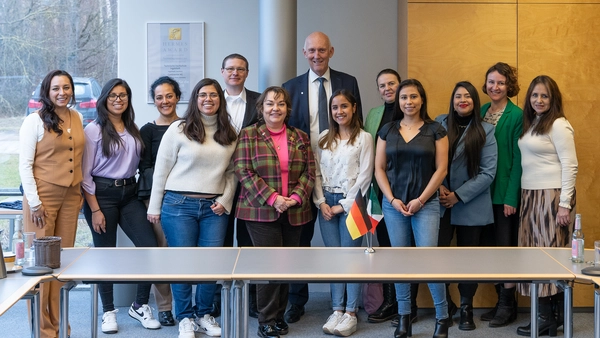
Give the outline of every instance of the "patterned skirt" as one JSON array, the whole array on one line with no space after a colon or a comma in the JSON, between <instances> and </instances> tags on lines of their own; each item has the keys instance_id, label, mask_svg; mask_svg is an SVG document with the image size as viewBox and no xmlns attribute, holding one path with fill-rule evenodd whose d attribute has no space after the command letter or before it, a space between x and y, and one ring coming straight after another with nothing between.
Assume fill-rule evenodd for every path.
<instances>
[{"instance_id":1,"label":"patterned skirt","mask_svg":"<svg viewBox=\"0 0 600 338\"><path fill-rule=\"evenodd\" d=\"M561 189L529 190L523 189L521 193L520 222L518 241L520 247L570 247L571 236L574 226L574 222L576 211L576 199L574 193L571 203L571 208L570 215L571 221L568 226L561 226L557 224L556 217L559 206L560 193ZM538 297L545 297L557 294L560 290L555 284L539 284L538 289ZM530 296L530 283L519 283L518 288L519 292L524 296Z\"/></svg>"}]
</instances>

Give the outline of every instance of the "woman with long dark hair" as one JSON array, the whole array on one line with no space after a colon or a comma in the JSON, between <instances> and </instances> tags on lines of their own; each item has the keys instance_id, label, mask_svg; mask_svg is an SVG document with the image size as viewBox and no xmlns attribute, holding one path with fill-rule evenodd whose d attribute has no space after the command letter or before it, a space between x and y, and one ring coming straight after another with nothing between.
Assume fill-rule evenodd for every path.
<instances>
[{"instance_id":1,"label":"woman with long dark hair","mask_svg":"<svg viewBox=\"0 0 600 338\"><path fill-rule=\"evenodd\" d=\"M523 173L521 180L522 188L519 239L519 247L565 247L569 246L574 223L576 204L575 186L578 167L574 138L574 131L564 114L561 94L557 84L550 76L540 75L533 79L526 94L523 112L523 131L518 143L521 153ZM554 284L539 284L538 294L539 304L538 335L556 336L557 327L563 325L564 293ZM530 324L518 328L517 334L529 337L532 329ZM537 296L530 294L529 284L518 284L518 290L524 296Z\"/></svg>"},{"instance_id":2,"label":"woman with long dark hair","mask_svg":"<svg viewBox=\"0 0 600 338\"><path fill-rule=\"evenodd\" d=\"M357 101L349 91L342 89L334 92L330 98L329 111L329 128L320 134L316 159L319 166L317 173L313 198L315 205L319 208L318 219L324 244L328 247L359 247L362 243L362 236L354 239L348 231L346 220L358 192L364 196L368 193L373 173L374 157L373 141L370 134L361 129L361 124L356 111ZM334 334L340 336L349 336L356 331L358 319L356 314L361 293L361 283L331 283L331 292L333 312L323 326L323 331L327 334Z\"/></svg>"},{"instance_id":3,"label":"woman with long dark hair","mask_svg":"<svg viewBox=\"0 0 600 338\"><path fill-rule=\"evenodd\" d=\"M74 83L70 74L62 70L55 70L48 73L42 81L40 92L41 109L26 117L21 127L19 135L20 144L19 163L19 170L24 192L23 204L24 226L25 231L35 232L37 237L50 236L60 236L62 247L73 247L76 234L78 216L82 201L80 186L82 175L81 163L85 140L81 114L70 107L75 105ZM56 281L40 284L40 304L41 308L40 329L41 337L57 337L59 328L59 294L63 283Z\"/></svg>"},{"instance_id":4,"label":"woman with long dark hair","mask_svg":"<svg viewBox=\"0 0 600 338\"><path fill-rule=\"evenodd\" d=\"M83 186L86 203L84 209L85 217L92 232L94 247L116 247L118 225L137 247L157 247L157 242L151 225L146 218L146 209L142 201L138 200L136 175L142 151L143 143L138 129L134 122L135 114L131 102L132 91L126 81L116 78L108 81L103 88L97 104L98 118L85 127L86 144L83 159ZM139 321L146 329L158 329L162 325L153 317L152 310L148 305L151 283L140 283L137 287L136 297L128 312L131 317ZM113 300L113 284L99 284L99 292L103 305L102 328L103 333L117 333L118 328Z\"/></svg>"},{"instance_id":5,"label":"woman with long dark hair","mask_svg":"<svg viewBox=\"0 0 600 338\"><path fill-rule=\"evenodd\" d=\"M438 242L438 246L449 246L456 230L457 246L465 246L474 247L482 245L483 236L485 225L493 223L493 216L490 186L495 176L497 160L497 149L493 125L483 122L480 115L480 104L477 90L471 83L464 81L456 84L452 92L448 114L441 115L436 118L448 132L449 149L448 154L449 163L447 175L439 190L440 196L441 216ZM475 330L475 323L473 319L473 298L477 289L477 283L459 283L458 287L460 294L460 330ZM451 302L447 283L446 289L447 301Z\"/></svg>"},{"instance_id":6,"label":"woman with long dark hair","mask_svg":"<svg viewBox=\"0 0 600 338\"><path fill-rule=\"evenodd\" d=\"M164 134L158 152L154 172L152 189L147 218L153 223L160 221L169 247L219 247L223 244L236 187L234 177L232 157L236 146L237 134L230 122L223 91L216 80L207 78L197 83L191 93L187 110L182 120L172 123ZM210 336L221 336L221 329L211 313L216 284L212 283L201 283L196 286L195 306L192 305L192 284L171 284L175 305L176 318L179 322L179 338L193 337L196 329Z\"/></svg>"},{"instance_id":7,"label":"woman with long dark hair","mask_svg":"<svg viewBox=\"0 0 600 338\"><path fill-rule=\"evenodd\" d=\"M396 93L396 119L385 125L378 133L375 164L375 177L384 197L382 205L383 215L387 218L388 232L393 247L407 247L411 245L411 235L414 235L417 247L434 247L438 245L438 236L440 209L437 191L447 173L448 153L448 140L445 129L440 124L430 119L427 109L427 99L425 91L421 83L414 79L408 79L401 82ZM398 303L399 323L394 334L395 338L404 338L411 335L412 330L410 318L411 308L411 291L408 283L396 283L396 291ZM444 284L438 283L428 283L436 311L436 321L434 338L447 337L449 324L448 308Z\"/></svg>"}]
</instances>

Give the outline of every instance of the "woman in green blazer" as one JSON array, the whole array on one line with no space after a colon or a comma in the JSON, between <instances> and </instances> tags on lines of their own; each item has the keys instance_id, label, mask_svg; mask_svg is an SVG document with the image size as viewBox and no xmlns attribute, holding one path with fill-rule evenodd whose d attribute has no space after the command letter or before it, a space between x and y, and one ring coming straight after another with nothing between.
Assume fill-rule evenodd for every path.
<instances>
[{"instance_id":1,"label":"woman in green blazer","mask_svg":"<svg viewBox=\"0 0 600 338\"><path fill-rule=\"evenodd\" d=\"M500 61L488 69L482 90L490 97L491 101L482 106L481 113L484 121L494 125L498 149L498 155L496 176L491 186L494 220L493 230L490 235L489 245L504 246L517 246L519 220L517 210L519 203L521 172L521 156L517 141L522 133L523 111L508 98L515 96L519 93L519 88L516 69ZM489 327L501 327L512 323L516 318L515 283L506 283L502 285L495 285L500 300L492 310L482 315L481 321L490 321Z\"/></svg>"}]
</instances>

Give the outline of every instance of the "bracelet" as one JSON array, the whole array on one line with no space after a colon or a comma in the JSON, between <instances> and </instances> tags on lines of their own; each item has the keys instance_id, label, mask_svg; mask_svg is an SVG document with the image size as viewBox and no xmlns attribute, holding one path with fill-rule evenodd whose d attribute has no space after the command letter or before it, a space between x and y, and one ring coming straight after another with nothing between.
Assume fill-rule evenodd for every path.
<instances>
[{"instance_id":1,"label":"bracelet","mask_svg":"<svg viewBox=\"0 0 600 338\"><path fill-rule=\"evenodd\" d=\"M422 201L421 202L420 197L417 197L418 202L420 203L420 204L421 209L424 205Z\"/></svg>"},{"instance_id":2,"label":"bracelet","mask_svg":"<svg viewBox=\"0 0 600 338\"><path fill-rule=\"evenodd\" d=\"M397 198L392 198L391 202L390 200L390 205L392 205L394 200Z\"/></svg>"},{"instance_id":3,"label":"bracelet","mask_svg":"<svg viewBox=\"0 0 600 338\"><path fill-rule=\"evenodd\" d=\"M91 212L92 214L97 212L101 210L100 208Z\"/></svg>"},{"instance_id":4,"label":"bracelet","mask_svg":"<svg viewBox=\"0 0 600 338\"><path fill-rule=\"evenodd\" d=\"M39 206L34 207L30 207L30 209L32 212L36 212L41 209L42 204L37 205Z\"/></svg>"}]
</instances>

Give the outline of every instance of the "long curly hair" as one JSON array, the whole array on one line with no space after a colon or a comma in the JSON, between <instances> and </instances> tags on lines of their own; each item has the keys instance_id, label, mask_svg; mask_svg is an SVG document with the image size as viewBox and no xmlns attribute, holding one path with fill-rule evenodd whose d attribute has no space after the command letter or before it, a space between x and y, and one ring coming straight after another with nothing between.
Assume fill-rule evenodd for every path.
<instances>
[{"instance_id":1,"label":"long curly hair","mask_svg":"<svg viewBox=\"0 0 600 338\"><path fill-rule=\"evenodd\" d=\"M49 131L52 131L59 135L62 135L63 131L60 127L60 123L63 122L56 113L54 105L50 97L51 82L54 77L60 76L64 76L69 79L73 92L68 107L72 107L76 105L76 100L74 90L74 84L72 76L67 72L63 70L53 70L46 75L41 84L40 91L40 97L39 102L42 102L42 107L39 112L41 118L44 124L44 128Z\"/></svg>"}]
</instances>

